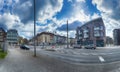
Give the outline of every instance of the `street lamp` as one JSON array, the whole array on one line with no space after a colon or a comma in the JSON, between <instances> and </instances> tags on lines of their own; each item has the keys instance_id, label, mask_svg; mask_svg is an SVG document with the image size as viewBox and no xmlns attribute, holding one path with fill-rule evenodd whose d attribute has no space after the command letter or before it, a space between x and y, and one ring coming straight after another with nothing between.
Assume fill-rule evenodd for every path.
<instances>
[{"instance_id":1,"label":"street lamp","mask_svg":"<svg viewBox=\"0 0 120 72\"><path fill-rule=\"evenodd\" d=\"M68 19L67 22L67 48L69 48L68 41Z\"/></svg>"},{"instance_id":2,"label":"street lamp","mask_svg":"<svg viewBox=\"0 0 120 72\"><path fill-rule=\"evenodd\" d=\"M35 41L36 29L36 0L33 0L34 4L34 57L36 57L36 48Z\"/></svg>"}]
</instances>

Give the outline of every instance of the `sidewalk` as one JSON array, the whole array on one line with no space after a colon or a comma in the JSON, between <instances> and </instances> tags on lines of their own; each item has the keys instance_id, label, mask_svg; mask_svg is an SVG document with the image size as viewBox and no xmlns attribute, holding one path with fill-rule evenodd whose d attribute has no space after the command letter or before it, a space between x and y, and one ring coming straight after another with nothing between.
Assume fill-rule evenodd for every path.
<instances>
[{"instance_id":1,"label":"sidewalk","mask_svg":"<svg viewBox=\"0 0 120 72\"><path fill-rule=\"evenodd\" d=\"M52 58L48 56L44 55L36 54L39 55L35 58L31 55L34 53L28 50L22 50L18 48L9 48L8 56L4 59L3 63L0 64L0 72L80 72L80 71L84 72L88 71L86 72L90 71L83 68L87 68L84 66L82 66L72 65L59 60L59 59ZM82 67L83 69L81 69Z\"/></svg>"},{"instance_id":2,"label":"sidewalk","mask_svg":"<svg viewBox=\"0 0 120 72\"><path fill-rule=\"evenodd\" d=\"M99 49L103 49L101 48L106 49L115 49L120 48L120 46L107 46L105 47L96 47Z\"/></svg>"},{"instance_id":3,"label":"sidewalk","mask_svg":"<svg viewBox=\"0 0 120 72\"><path fill-rule=\"evenodd\" d=\"M10 50L9 48L8 56L4 59L5 60L1 62L4 62L0 64L0 72L47 72L46 69L42 67L43 66L38 63L40 62L37 62L37 59L33 57L32 58L32 54L31 57L29 52L28 54L26 50L25 56L23 53L22 55L22 51L21 51L17 48L18 49L12 48Z\"/></svg>"}]
</instances>

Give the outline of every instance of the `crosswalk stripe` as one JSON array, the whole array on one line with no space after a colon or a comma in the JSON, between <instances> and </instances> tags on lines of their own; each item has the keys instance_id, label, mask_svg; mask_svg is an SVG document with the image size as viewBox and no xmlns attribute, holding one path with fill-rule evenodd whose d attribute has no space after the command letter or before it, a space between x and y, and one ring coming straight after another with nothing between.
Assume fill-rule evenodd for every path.
<instances>
[{"instance_id":1,"label":"crosswalk stripe","mask_svg":"<svg viewBox=\"0 0 120 72\"><path fill-rule=\"evenodd\" d=\"M104 58L101 56L99 56L99 60L102 62L105 62Z\"/></svg>"}]
</instances>

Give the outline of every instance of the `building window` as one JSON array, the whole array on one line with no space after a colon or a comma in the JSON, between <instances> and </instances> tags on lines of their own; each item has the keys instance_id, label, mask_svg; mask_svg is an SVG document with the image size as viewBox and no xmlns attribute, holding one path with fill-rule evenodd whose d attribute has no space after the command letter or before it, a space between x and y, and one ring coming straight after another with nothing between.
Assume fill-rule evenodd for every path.
<instances>
[{"instance_id":1,"label":"building window","mask_svg":"<svg viewBox=\"0 0 120 72\"><path fill-rule=\"evenodd\" d=\"M86 33L90 31L88 29L84 29L83 32Z\"/></svg>"},{"instance_id":2,"label":"building window","mask_svg":"<svg viewBox=\"0 0 120 72\"><path fill-rule=\"evenodd\" d=\"M100 32L98 31L94 31L94 35L95 37L100 36Z\"/></svg>"},{"instance_id":3,"label":"building window","mask_svg":"<svg viewBox=\"0 0 120 72\"><path fill-rule=\"evenodd\" d=\"M103 30L103 26L94 26L94 36L96 37L103 36L103 32L100 30Z\"/></svg>"},{"instance_id":4,"label":"building window","mask_svg":"<svg viewBox=\"0 0 120 72\"><path fill-rule=\"evenodd\" d=\"M85 28L84 28L83 32L84 38L89 38L89 28L87 27Z\"/></svg>"},{"instance_id":5,"label":"building window","mask_svg":"<svg viewBox=\"0 0 120 72\"><path fill-rule=\"evenodd\" d=\"M103 26L94 26L94 30L103 30Z\"/></svg>"},{"instance_id":6,"label":"building window","mask_svg":"<svg viewBox=\"0 0 120 72\"><path fill-rule=\"evenodd\" d=\"M78 37L80 38L78 39L82 39L82 31L80 29L79 33Z\"/></svg>"},{"instance_id":7,"label":"building window","mask_svg":"<svg viewBox=\"0 0 120 72\"><path fill-rule=\"evenodd\" d=\"M84 33L84 38L88 38L90 36L86 33Z\"/></svg>"},{"instance_id":8,"label":"building window","mask_svg":"<svg viewBox=\"0 0 120 72\"><path fill-rule=\"evenodd\" d=\"M82 33L81 29L79 32L80 36Z\"/></svg>"}]
</instances>

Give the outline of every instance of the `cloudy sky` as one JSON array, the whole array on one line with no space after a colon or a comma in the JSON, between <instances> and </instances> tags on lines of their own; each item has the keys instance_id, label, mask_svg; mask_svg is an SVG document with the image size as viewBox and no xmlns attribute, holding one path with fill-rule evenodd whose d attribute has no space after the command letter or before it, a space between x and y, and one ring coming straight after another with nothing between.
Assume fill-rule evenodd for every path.
<instances>
[{"instance_id":1,"label":"cloudy sky","mask_svg":"<svg viewBox=\"0 0 120 72\"><path fill-rule=\"evenodd\" d=\"M106 27L106 35L112 37L112 30L115 28L120 28L120 1L118 0L36 0L36 32L39 33L43 31L55 32L58 34L62 35L66 35L66 23L68 19L69 27L69 37L75 37L76 29L77 26L81 26L82 25L88 21L92 20L99 17L102 17L105 25ZM33 0L0 0L0 27L3 27L6 31L9 29L17 29L20 36L24 37L29 39L29 38L33 37L34 32L33 25L34 27L33 20Z\"/></svg>"}]
</instances>

